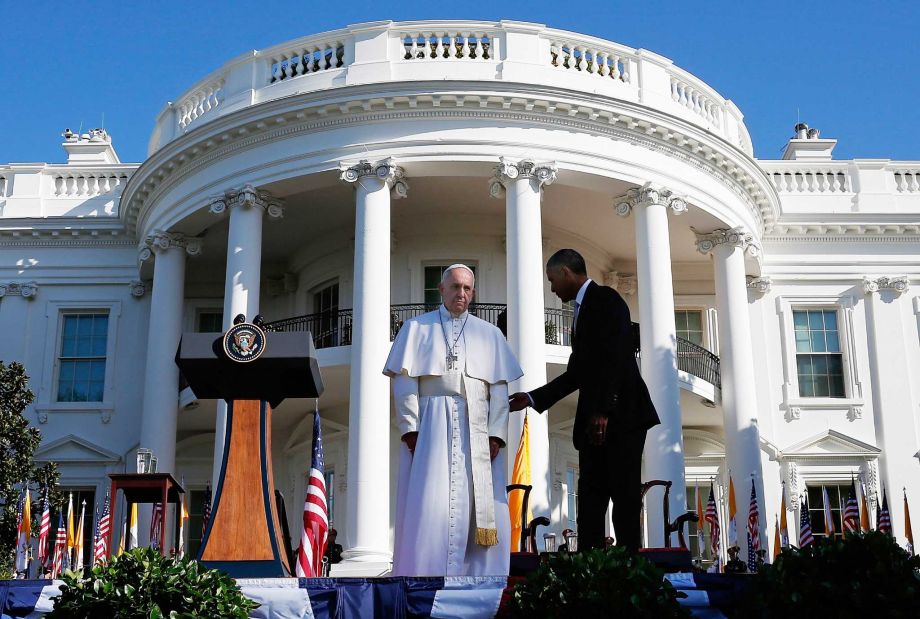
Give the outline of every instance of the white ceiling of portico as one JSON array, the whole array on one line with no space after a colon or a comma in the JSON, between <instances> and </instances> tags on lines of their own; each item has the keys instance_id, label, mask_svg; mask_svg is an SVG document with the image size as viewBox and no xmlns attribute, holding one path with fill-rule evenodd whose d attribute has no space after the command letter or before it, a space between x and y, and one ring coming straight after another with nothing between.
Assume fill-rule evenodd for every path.
<instances>
[{"instance_id":1,"label":"white ceiling of portico","mask_svg":"<svg viewBox=\"0 0 920 619\"><path fill-rule=\"evenodd\" d=\"M599 260L602 255L607 264L596 264L597 268L629 271L636 261L635 216L621 217L614 212L613 198L624 193L630 186L616 181L561 173L557 182L544 188L543 210L543 235L552 246L572 246ZM306 246L319 241L348 244L354 239L354 190L337 180L337 174L330 172L322 174L288 180L270 187L271 191L285 202L284 218L276 221L266 219L263 231L263 271L267 277L277 276L287 270L292 259ZM393 236L398 240L401 236L417 236L435 228L441 233L454 230L459 234L502 235L505 227L505 201L489 197L489 167L484 167L479 176L409 176L410 189L407 199L392 201ZM709 259L696 251L693 229L707 232L721 225L713 216L691 206L689 212L679 216L670 215L671 258L674 263L708 263ZM226 259L227 221L227 216L210 225L205 234L204 251L192 267L201 277L221 273Z\"/></svg>"}]
</instances>

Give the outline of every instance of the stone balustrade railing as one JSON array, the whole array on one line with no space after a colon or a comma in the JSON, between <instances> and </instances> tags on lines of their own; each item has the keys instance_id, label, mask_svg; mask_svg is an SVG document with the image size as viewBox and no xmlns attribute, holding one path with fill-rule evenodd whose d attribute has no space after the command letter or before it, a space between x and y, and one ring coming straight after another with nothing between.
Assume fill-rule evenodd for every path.
<instances>
[{"instance_id":1,"label":"stone balustrade railing","mask_svg":"<svg viewBox=\"0 0 920 619\"><path fill-rule=\"evenodd\" d=\"M118 171L104 171L81 170L77 171L58 172L52 173L53 179L53 188L52 193L53 197L72 198L88 198L103 195L117 190L125 184L130 176L130 172Z\"/></svg>"},{"instance_id":2,"label":"stone balustrade railing","mask_svg":"<svg viewBox=\"0 0 920 619\"><path fill-rule=\"evenodd\" d=\"M34 164L12 164L0 167L0 218L28 218L61 216L72 217L117 217L121 192L137 168L137 164L119 164L98 165Z\"/></svg>"},{"instance_id":3,"label":"stone balustrade railing","mask_svg":"<svg viewBox=\"0 0 920 619\"><path fill-rule=\"evenodd\" d=\"M653 108L702 127L747 153L752 154L750 137L737 107L700 80L673 65L670 60L650 52L575 33L548 28L543 25L505 20L496 22L464 21L371 22L310 36L239 56L200 81L161 111L148 148L151 154L171 141L209 121L246 107L301 93L366 83L457 80L487 82L521 82L603 95Z\"/></svg>"},{"instance_id":4,"label":"stone balustrade railing","mask_svg":"<svg viewBox=\"0 0 920 619\"><path fill-rule=\"evenodd\" d=\"M920 165L904 168L895 168L892 172L894 178L895 190L899 193L920 194Z\"/></svg>"},{"instance_id":5,"label":"stone balustrade railing","mask_svg":"<svg viewBox=\"0 0 920 619\"><path fill-rule=\"evenodd\" d=\"M783 168L774 163L767 171L768 176L779 193L848 193L853 191L852 182L849 175L847 163L829 162L824 164L812 163L806 166L798 165Z\"/></svg>"}]
</instances>

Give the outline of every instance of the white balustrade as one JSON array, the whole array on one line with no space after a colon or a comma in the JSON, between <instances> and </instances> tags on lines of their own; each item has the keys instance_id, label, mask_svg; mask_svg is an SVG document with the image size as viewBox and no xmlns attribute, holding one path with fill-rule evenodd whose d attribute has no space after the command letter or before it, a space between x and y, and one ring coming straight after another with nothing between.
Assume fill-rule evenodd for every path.
<instances>
[{"instance_id":1,"label":"white balustrade","mask_svg":"<svg viewBox=\"0 0 920 619\"><path fill-rule=\"evenodd\" d=\"M894 176L896 191L903 193L915 193L920 192L920 169L910 169L908 170L897 170L893 172Z\"/></svg>"},{"instance_id":2,"label":"white balustrade","mask_svg":"<svg viewBox=\"0 0 920 619\"><path fill-rule=\"evenodd\" d=\"M770 179L777 191L781 193L841 193L853 191L845 169L819 168L812 167L781 170L774 169L767 171Z\"/></svg>"},{"instance_id":3,"label":"white balustrade","mask_svg":"<svg viewBox=\"0 0 920 619\"><path fill-rule=\"evenodd\" d=\"M6 176L0 174L0 198L6 197L7 183Z\"/></svg>"},{"instance_id":4,"label":"white balustrade","mask_svg":"<svg viewBox=\"0 0 920 619\"><path fill-rule=\"evenodd\" d=\"M82 171L69 173L56 173L53 177L53 187L52 196L59 198L88 198L106 194L115 190L125 184L129 177L127 173ZM4 195L1 190L0 195Z\"/></svg>"},{"instance_id":5,"label":"white balustrade","mask_svg":"<svg viewBox=\"0 0 920 619\"><path fill-rule=\"evenodd\" d=\"M321 72L343 67L345 63L345 41L338 39L322 41L309 42L290 50L273 53L270 57L270 71L269 84L288 80L302 76Z\"/></svg>"},{"instance_id":6,"label":"white balustrade","mask_svg":"<svg viewBox=\"0 0 920 619\"><path fill-rule=\"evenodd\" d=\"M218 79L206 83L184 97L177 105L178 115L178 124L181 130L186 130L191 123L208 112L218 107L223 98L224 79Z\"/></svg>"},{"instance_id":7,"label":"white balustrade","mask_svg":"<svg viewBox=\"0 0 920 619\"><path fill-rule=\"evenodd\" d=\"M684 80L672 75L670 80L671 86L671 97L674 101L690 110L703 118L717 128L722 126L722 105L693 85Z\"/></svg>"},{"instance_id":8,"label":"white balustrade","mask_svg":"<svg viewBox=\"0 0 920 619\"><path fill-rule=\"evenodd\" d=\"M460 60L477 61L494 60L494 35L481 31L428 31L402 32L400 36L404 49L403 60L409 61L434 60Z\"/></svg>"},{"instance_id":9,"label":"white balustrade","mask_svg":"<svg viewBox=\"0 0 920 619\"><path fill-rule=\"evenodd\" d=\"M566 40L556 39L551 39L549 64L560 69L580 72L629 84L631 80L628 57L633 50L617 50L610 48L605 48L589 43L580 44Z\"/></svg>"}]
</instances>

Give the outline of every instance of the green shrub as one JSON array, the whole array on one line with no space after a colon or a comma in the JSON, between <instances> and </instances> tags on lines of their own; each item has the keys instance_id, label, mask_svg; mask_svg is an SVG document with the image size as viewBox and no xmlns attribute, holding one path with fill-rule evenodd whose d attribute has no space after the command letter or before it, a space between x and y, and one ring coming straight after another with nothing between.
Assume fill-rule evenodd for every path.
<instances>
[{"instance_id":1,"label":"green shrub","mask_svg":"<svg viewBox=\"0 0 920 619\"><path fill-rule=\"evenodd\" d=\"M597 549L582 553L557 553L514 588L508 610L508 617L532 619L536 617L555 618L639 617L670 618L689 617L691 613L677 602L680 595L669 582L664 581L663 572L645 559L628 553L622 548L615 547L604 550Z\"/></svg>"},{"instance_id":2,"label":"green shrub","mask_svg":"<svg viewBox=\"0 0 920 619\"><path fill-rule=\"evenodd\" d=\"M245 618L258 604L243 596L235 581L218 570L207 570L193 560L162 557L158 552L148 548L138 548L125 553L103 565L95 565L84 577L83 570L64 572L60 598L56 599L50 619L64 618L103 617L122 619L156 619L160 617L181 618L200 617Z\"/></svg>"},{"instance_id":3,"label":"green shrub","mask_svg":"<svg viewBox=\"0 0 920 619\"><path fill-rule=\"evenodd\" d=\"M754 578L737 617L826 617L831 618L866 617L917 617L920 607L920 558L910 556L888 535L876 531L839 540L829 541L818 539L815 544L804 549L785 549L772 565L767 565Z\"/></svg>"}]
</instances>

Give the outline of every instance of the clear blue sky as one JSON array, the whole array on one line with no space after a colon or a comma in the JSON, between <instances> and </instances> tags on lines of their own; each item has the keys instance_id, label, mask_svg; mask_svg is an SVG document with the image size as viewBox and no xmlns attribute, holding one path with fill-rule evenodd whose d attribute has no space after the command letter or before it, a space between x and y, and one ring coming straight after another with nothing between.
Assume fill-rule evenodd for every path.
<instances>
[{"instance_id":1,"label":"clear blue sky","mask_svg":"<svg viewBox=\"0 0 920 619\"><path fill-rule=\"evenodd\" d=\"M327 1L245 2L198 0L152 2L59 0L32 4L16 0L0 0L3 33L0 37L0 114L5 130L0 145L0 162L63 162L60 134L65 127L99 127L102 116L123 162L142 162L154 120L161 107L202 77L238 54L302 36L365 21L425 19L517 19L590 34L660 53L708 83L742 109L759 158L778 158L797 118L821 129L821 136L840 139L834 158L883 158L920 161L920 47L917 30L920 23L920 3L908 1L731 1L669 2L656 0L526 1L459 2L403 0L396 2Z\"/></svg>"}]
</instances>

